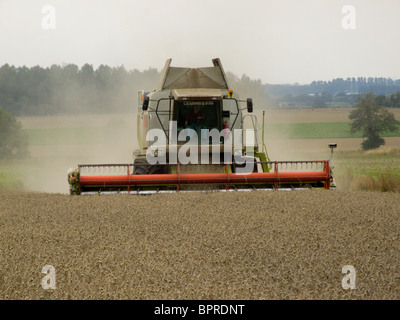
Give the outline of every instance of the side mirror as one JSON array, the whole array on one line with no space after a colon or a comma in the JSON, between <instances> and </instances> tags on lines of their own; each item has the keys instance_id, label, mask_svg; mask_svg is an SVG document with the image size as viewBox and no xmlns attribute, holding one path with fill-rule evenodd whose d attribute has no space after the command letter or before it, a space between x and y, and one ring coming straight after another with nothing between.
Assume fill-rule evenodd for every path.
<instances>
[{"instance_id":1,"label":"side mirror","mask_svg":"<svg viewBox=\"0 0 400 320\"><path fill-rule=\"evenodd\" d=\"M329 143L329 147L332 149L337 147L337 144L335 143Z\"/></svg>"},{"instance_id":2,"label":"side mirror","mask_svg":"<svg viewBox=\"0 0 400 320\"><path fill-rule=\"evenodd\" d=\"M333 155L334 148L337 148L337 144L335 143L329 143L329 146L331 150L331 159Z\"/></svg>"},{"instance_id":3,"label":"side mirror","mask_svg":"<svg viewBox=\"0 0 400 320\"><path fill-rule=\"evenodd\" d=\"M149 97L146 95L145 94L143 101L142 109L145 111L148 109L149 103Z\"/></svg>"},{"instance_id":4,"label":"side mirror","mask_svg":"<svg viewBox=\"0 0 400 320\"><path fill-rule=\"evenodd\" d=\"M252 113L253 111L253 103L252 98L247 98L247 111L248 113Z\"/></svg>"}]
</instances>

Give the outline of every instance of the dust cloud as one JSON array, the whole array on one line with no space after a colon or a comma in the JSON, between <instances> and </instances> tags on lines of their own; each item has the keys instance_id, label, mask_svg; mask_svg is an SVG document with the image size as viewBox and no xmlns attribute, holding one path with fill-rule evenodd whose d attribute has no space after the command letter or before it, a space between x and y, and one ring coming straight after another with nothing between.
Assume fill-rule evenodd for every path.
<instances>
[{"instance_id":1,"label":"dust cloud","mask_svg":"<svg viewBox=\"0 0 400 320\"><path fill-rule=\"evenodd\" d=\"M56 144L40 144L40 141L30 147L31 158L27 160L21 171L22 175L20 179L24 188L30 191L37 191L53 193L69 193L67 178L67 172L69 168L77 168L78 164L111 164L120 163L124 164L133 162L133 151L138 148L136 137L136 113L130 114L88 115L78 116L37 117L22 119L24 128L30 128L51 129L54 134L58 134L58 130L64 127L70 132L63 136L60 142Z\"/></svg>"}]
</instances>

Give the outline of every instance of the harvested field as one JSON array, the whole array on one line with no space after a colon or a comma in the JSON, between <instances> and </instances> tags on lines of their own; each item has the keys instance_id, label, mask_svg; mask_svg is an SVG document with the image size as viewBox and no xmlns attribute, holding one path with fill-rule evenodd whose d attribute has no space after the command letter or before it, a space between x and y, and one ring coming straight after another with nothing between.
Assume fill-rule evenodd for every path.
<instances>
[{"instance_id":1,"label":"harvested field","mask_svg":"<svg viewBox=\"0 0 400 320\"><path fill-rule=\"evenodd\" d=\"M278 123L295 123L332 122L348 122L349 120L348 116L351 111L356 108L338 107L331 107L329 108L308 108L286 109L266 109L266 122L271 124ZM400 119L400 108L389 108L389 111L394 114L396 119ZM256 110L257 116L260 115L260 120L262 114L260 110Z\"/></svg>"},{"instance_id":2,"label":"harvested field","mask_svg":"<svg viewBox=\"0 0 400 320\"><path fill-rule=\"evenodd\" d=\"M37 193L25 193L0 190L0 299L400 299L400 195L391 193L322 191L201 193L162 194L151 196L113 195L72 197L68 195ZM346 265L353 265L356 271L356 289L342 289L342 268ZM56 289L42 289L41 282L44 276L41 271L45 265L53 265L56 271Z\"/></svg>"},{"instance_id":3,"label":"harvested field","mask_svg":"<svg viewBox=\"0 0 400 320\"><path fill-rule=\"evenodd\" d=\"M316 109L308 108L300 108L298 109L266 109L266 120L267 124L271 124L290 123L301 123L324 122L349 122L348 116L351 110L355 108L314 108Z\"/></svg>"}]
</instances>

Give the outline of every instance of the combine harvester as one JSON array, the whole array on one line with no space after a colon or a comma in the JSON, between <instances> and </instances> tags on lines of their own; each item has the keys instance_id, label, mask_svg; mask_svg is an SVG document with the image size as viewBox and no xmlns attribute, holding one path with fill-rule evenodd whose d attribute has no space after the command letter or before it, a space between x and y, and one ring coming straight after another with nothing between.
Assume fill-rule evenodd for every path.
<instances>
[{"instance_id":1,"label":"combine harvester","mask_svg":"<svg viewBox=\"0 0 400 320\"><path fill-rule=\"evenodd\" d=\"M139 91L138 97L137 130L138 141L140 149L134 152L134 162L129 164L84 164L68 171L68 179L71 194L82 194L120 192L143 194L162 192L175 192L185 190L214 190L223 191L264 189L271 190L281 189L288 190L303 188L319 188L330 189L334 187L332 172L329 160L309 161L270 161L264 141L264 112L262 122L262 139L259 143L257 118L253 113L253 103L251 98L242 101L228 85L227 79L219 59L212 59L213 66L201 68L185 68L171 67L171 58L166 63L157 89L151 92ZM330 145L332 152L335 145Z\"/></svg>"}]
</instances>

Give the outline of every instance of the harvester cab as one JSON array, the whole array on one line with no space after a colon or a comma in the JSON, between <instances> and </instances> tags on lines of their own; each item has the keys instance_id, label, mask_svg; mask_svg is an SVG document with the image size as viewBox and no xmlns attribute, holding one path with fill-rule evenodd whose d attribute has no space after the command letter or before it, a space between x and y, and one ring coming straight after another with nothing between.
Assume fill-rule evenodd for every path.
<instances>
[{"instance_id":1,"label":"harvester cab","mask_svg":"<svg viewBox=\"0 0 400 320\"><path fill-rule=\"evenodd\" d=\"M332 179L329 161L270 161L264 141L264 111L263 115L261 142L259 137L257 116L253 112L253 102L251 98L242 101L230 86L219 58L212 60L213 67L193 68L171 67L171 58L166 61L157 89L150 91L138 91L137 122L137 136L139 149L134 151L133 164L82 165L68 173L71 194L77 194L95 192L132 192L139 193L172 192L183 190L235 190L321 187L329 190ZM121 170L119 174L93 174L99 168L103 173L105 168Z\"/></svg>"}]
</instances>

